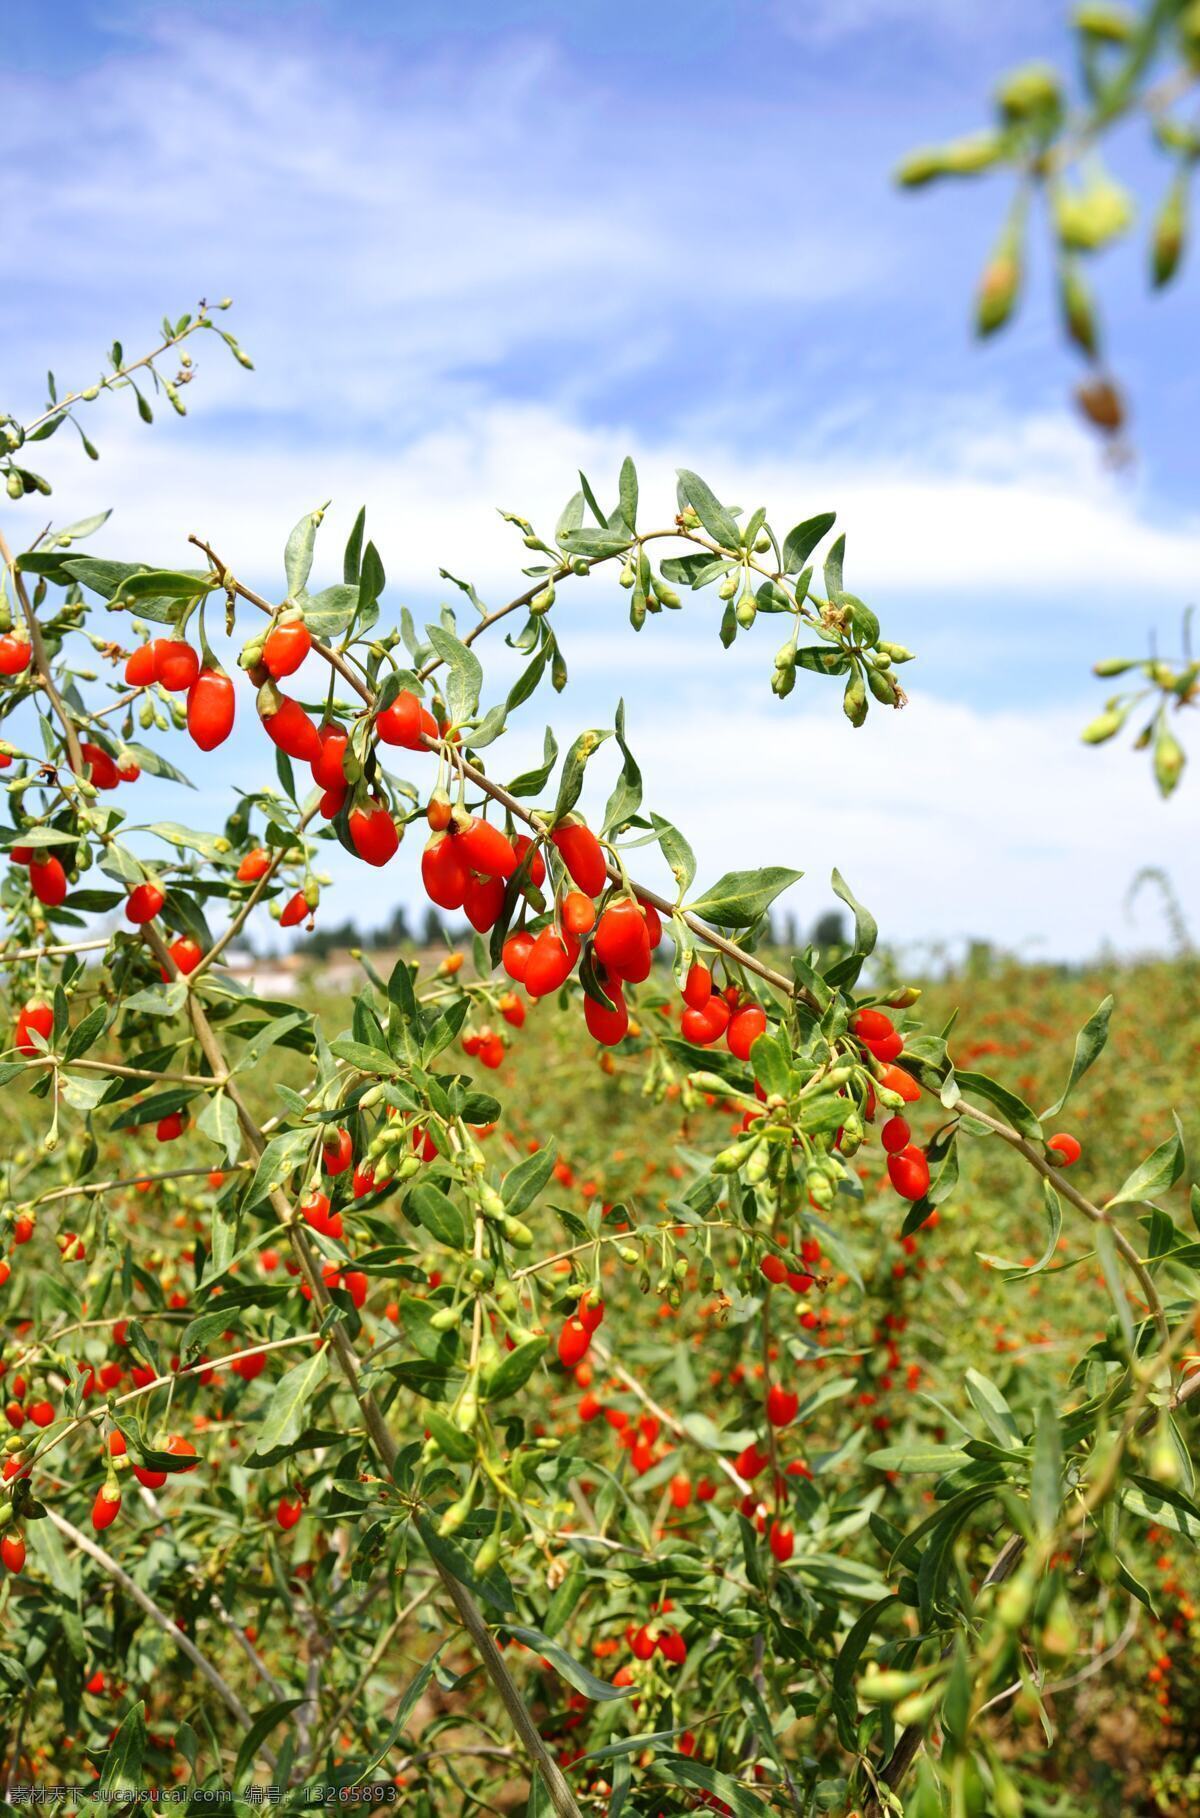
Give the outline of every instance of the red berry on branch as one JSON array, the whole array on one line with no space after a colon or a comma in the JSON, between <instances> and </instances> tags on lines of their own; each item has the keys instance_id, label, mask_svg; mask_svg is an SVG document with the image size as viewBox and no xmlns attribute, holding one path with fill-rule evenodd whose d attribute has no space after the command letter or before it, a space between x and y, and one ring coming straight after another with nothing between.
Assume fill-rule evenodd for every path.
<instances>
[{"instance_id":1,"label":"red berry on branch","mask_svg":"<svg viewBox=\"0 0 1200 1818\"><path fill-rule=\"evenodd\" d=\"M794 1534L792 1529L773 1521L769 1531L769 1544L771 1552L778 1563L784 1564L791 1558L794 1551Z\"/></svg>"},{"instance_id":2,"label":"red berry on branch","mask_svg":"<svg viewBox=\"0 0 1200 1818\"><path fill-rule=\"evenodd\" d=\"M156 650L154 642L147 641L136 648L127 658L124 669L124 680L129 686L140 687L152 684L157 678Z\"/></svg>"},{"instance_id":3,"label":"red berry on branch","mask_svg":"<svg viewBox=\"0 0 1200 1818\"><path fill-rule=\"evenodd\" d=\"M726 1041L729 1049L738 1059L749 1060L752 1045L765 1030L767 1025L766 1013L758 1006L752 1005L738 1011L730 1020L726 1034Z\"/></svg>"},{"instance_id":4,"label":"red berry on branch","mask_svg":"<svg viewBox=\"0 0 1200 1818\"><path fill-rule=\"evenodd\" d=\"M316 727L297 701L285 695L277 695L278 705L272 710L260 711L262 724L272 742L290 758L311 764L321 756L321 739ZM263 694L269 693L265 686Z\"/></svg>"},{"instance_id":5,"label":"red berry on branch","mask_svg":"<svg viewBox=\"0 0 1200 1818\"><path fill-rule=\"evenodd\" d=\"M154 642L155 679L170 692L186 692L192 685L200 672L200 657L196 650L184 640L172 639L161 639Z\"/></svg>"},{"instance_id":6,"label":"red berry on branch","mask_svg":"<svg viewBox=\"0 0 1200 1818\"><path fill-rule=\"evenodd\" d=\"M887 1165L889 1177L894 1188L901 1197L914 1201L921 1199L928 1190L930 1182L928 1160L921 1149L911 1144L898 1153L889 1156Z\"/></svg>"},{"instance_id":7,"label":"red berry on branch","mask_svg":"<svg viewBox=\"0 0 1200 1818\"><path fill-rule=\"evenodd\" d=\"M712 995L712 979L710 970L702 961L694 960L690 967L683 987L682 996L687 1007L697 1012L704 1009Z\"/></svg>"},{"instance_id":8,"label":"red berry on branch","mask_svg":"<svg viewBox=\"0 0 1200 1818\"><path fill-rule=\"evenodd\" d=\"M272 677L278 679L292 674L301 666L312 646L311 634L298 613L283 615L267 634L263 647L262 662Z\"/></svg>"},{"instance_id":9,"label":"red berry on branch","mask_svg":"<svg viewBox=\"0 0 1200 1818\"><path fill-rule=\"evenodd\" d=\"M283 908L280 918L280 927L291 927L305 921L313 911L303 890L298 890Z\"/></svg>"},{"instance_id":10,"label":"red berry on branch","mask_svg":"<svg viewBox=\"0 0 1200 1818\"><path fill-rule=\"evenodd\" d=\"M466 868L488 878L510 878L517 868L518 860L514 847L504 832L482 817L470 816L460 825L455 826L453 836L457 850Z\"/></svg>"},{"instance_id":11,"label":"red berry on branch","mask_svg":"<svg viewBox=\"0 0 1200 1818\"><path fill-rule=\"evenodd\" d=\"M426 749L426 738L437 738L439 729L435 720L411 691L401 691L392 703L377 715L375 723L377 735L384 743L418 751Z\"/></svg>"},{"instance_id":12,"label":"red berry on branch","mask_svg":"<svg viewBox=\"0 0 1200 1818\"><path fill-rule=\"evenodd\" d=\"M151 881L146 881L134 888L130 893L125 906L125 916L133 925L142 925L154 919L160 912L165 901L165 894L159 885Z\"/></svg>"},{"instance_id":13,"label":"red berry on branch","mask_svg":"<svg viewBox=\"0 0 1200 1818\"><path fill-rule=\"evenodd\" d=\"M24 1005L18 1015L14 1033L14 1045L19 1053L28 1058L42 1052L29 1037L36 1033L48 1044L53 1031L54 1013L50 1003L43 999L30 999Z\"/></svg>"},{"instance_id":14,"label":"red berry on branch","mask_svg":"<svg viewBox=\"0 0 1200 1818\"><path fill-rule=\"evenodd\" d=\"M193 937L185 935L179 937L170 944L168 951L178 971L183 975L187 975L194 971L203 958L203 951L198 943Z\"/></svg>"},{"instance_id":15,"label":"red berry on branch","mask_svg":"<svg viewBox=\"0 0 1200 1818\"><path fill-rule=\"evenodd\" d=\"M91 1518L94 1531L101 1532L108 1528L115 1520L121 1508L121 1493L116 1487L105 1484L97 1491L92 1507Z\"/></svg>"},{"instance_id":16,"label":"red berry on branch","mask_svg":"<svg viewBox=\"0 0 1200 1818\"><path fill-rule=\"evenodd\" d=\"M797 1392L786 1391L781 1385L773 1384L768 1390L765 1407L768 1420L773 1427L779 1428L787 1426L795 1419L799 1404L799 1396Z\"/></svg>"},{"instance_id":17,"label":"red berry on branch","mask_svg":"<svg viewBox=\"0 0 1200 1818\"><path fill-rule=\"evenodd\" d=\"M909 1125L903 1117L897 1115L890 1118L884 1125L880 1133L881 1145L888 1154L897 1154L910 1143L911 1133Z\"/></svg>"},{"instance_id":18,"label":"red berry on branch","mask_svg":"<svg viewBox=\"0 0 1200 1818\"><path fill-rule=\"evenodd\" d=\"M347 821L347 830L358 856L374 867L382 867L393 857L400 844L400 837L392 815L382 801L374 798L364 805L352 809Z\"/></svg>"},{"instance_id":19,"label":"red berry on branch","mask_svg":"<svg viewBox=\"0 0 1200 1818\"><path fill-rule=\"evenodd\" d=\"M529 954L524 977L524 983L531 996L537 998L548 995L561 987L571 972L579 953L579 942L571 937L564 937L553 924L549 924L539 933Z\"/></svg>"},{"instance_id":20,"label":"red berry on branch","mask_svg":"<svg viewBox=\"0 0 1200 1818\"><path fill-rule=\"evenodd\" d=\"M554 828L550 837L561 856L568 873L577 887L587 895L594 898L600 895L607 881L607 865L601 845L595 835L581 820L569 820Z\"/></svg>"},{"instance_id":21,"label":"red berry on branch","mask_svg":"<svg viewBox=\"0 0 1200 1818\"><path fill-rule=\"evenodd\" d=\"M345 787L344 757L349 742L348 735L335 725L325 722L318 731L320 747L318 755L311 761L311 770L315 781L322 791L340 790Z\"/></svg>"},{"instance_id":22,"label":"red berry on branch","mask_svg":"<svg viewBox=\"0 0 1200 1818\"><path fill-rule=\"evenodd\" d=\"M217 667L207 667L201 670L188 690L187 709L187 724L189 735L198 748L206 752L214 750L228 739L234 724L236 704L234 686L229 675Z\"/></svg>"},{"instance_id":23,"label":"red berry on branch","mask_svg":"<svg viewBox=\"0 0 1200 1818\"><path fill-rule=\"evenodd\" d=\"M271 866L271 856L264 848L254 848L241 859L235 876L238 882L247 883L254 883L263 877Z\"/></svg>"},{"instance_id":24,"label":"red berry on branch","mask_svg":"<svg viewBox=\"0 0 1200 1818\"><path fill-rule=\"evenodd\" d=\"M327 1175L336 1176L344 1172L353 1163L353 1143L349 1131L340 1127L323 1138L321 1167Z\"/></svg>"},{"instance_id":25,"label":"red berry on branch","mask_svg":"<svg viewBox=\"0 0 1200 1818\"><path fill-rule=\"evenodd\" d=\"M65 900L68 888L67 878L63 866L56 856L43 857L31 856L29 863L30 881L34 894L45 907L57 907Z\"/></svg>"},{"instance_id":26,"label":"red berry on branch","mask_svg":"<svg viewBox=\"0 0 1200 1818\"><path fill-rule=\"evenodd\" d=\"M502 950L502 964L509 977L520 983L524 982L529 959L535 944L536 937L524 929L506 938Z\"/></svg>"}]
</instances>

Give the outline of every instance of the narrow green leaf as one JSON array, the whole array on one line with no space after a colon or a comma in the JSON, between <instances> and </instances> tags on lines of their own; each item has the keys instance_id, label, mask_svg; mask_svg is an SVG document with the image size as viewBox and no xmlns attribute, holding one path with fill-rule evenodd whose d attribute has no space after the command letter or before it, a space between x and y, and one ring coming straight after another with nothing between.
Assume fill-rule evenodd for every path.
<instances>
[{"instance_id":1,"label":"narrow green leaf","mask_svg":"<svg viewBox=\"0 0 1200 1818\"><path fill-rule=\"evenodd\" d=\"M1101 1053L1107 1041L1114 1000L1110 994L1101 1003L1077 1035L1070 1072L1062 1095L1042 1113L1043 1120L1057 1116L1064 1107L1073 1088Z\"/></svg>"},{"instance_id":2,"label":"narrow green leaf","mask_svg":"<svg viewBox=\"0 0 1200 1818\"><path fill-rule=\"evenodd\" d=\"M688 907L691 912L719 927L749 927L759 920L779 894L802 877L804 873L775 865L754 871L727 873Z\"/></svg>"},{"instance_id":3,"label":"narrow green leaf","mask_svg":"<svg viewBox=\"0 0 1200 1818\"><path fill-rule=\"evenodd\" d=\"M255 1437L255 1451L262 1455L280 1447L294 1444L303 1428L303 1418L309 1401L328 1373L328 1356L326 1347L322 1347L287 1372L277 1384Z\"/></svg>"}]
</instances>

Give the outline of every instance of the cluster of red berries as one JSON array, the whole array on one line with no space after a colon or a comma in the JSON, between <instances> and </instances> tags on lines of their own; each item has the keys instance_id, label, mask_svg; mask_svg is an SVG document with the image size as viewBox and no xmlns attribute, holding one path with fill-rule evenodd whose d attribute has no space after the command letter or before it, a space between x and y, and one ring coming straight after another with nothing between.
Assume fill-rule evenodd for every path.
<instances>
[{"instance_id":1,"label":"cluster of red berries","mask_svg":"<svg viewBox=\"0 0 1200 1818\"><path fill-rule=\"evenodd\" d=\"M169 692L186 694L187 730L196 746L205 752L216 749L231 735L235 716L235 695L231 677L214 662L206 660L184 639L159 638L146 642L130 654L123 673L129 686L147 687L157 683Z\"/></svg>"},{"instance_id":2,"label":"cluster of red berries","mask_svg":"<svg viewBox=\"0 0 1200 1818\"><path fill-rule=\"evenodd\" d=\"M749 1060L752 1045L767 1028L766 1013L755 1003L743 1003L738 987L730 985L723 991L714 989L710 967L697 959L690 966L682 991L684 1006L681 1018L681 1032L685 1039L697 1046L710 1046L724 1036L729 1051L741 1060Z\"/></svg>"}]
</instances>

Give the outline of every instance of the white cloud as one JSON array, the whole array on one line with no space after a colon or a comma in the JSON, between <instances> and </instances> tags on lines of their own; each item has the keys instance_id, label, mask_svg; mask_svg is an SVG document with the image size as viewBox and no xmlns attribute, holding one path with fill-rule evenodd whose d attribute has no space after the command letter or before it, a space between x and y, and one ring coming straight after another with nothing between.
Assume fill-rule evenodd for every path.
<instances>
[{"instance_id":1,"label":"white cloud","mask_svg":"<svg viewBox=\"0 0 1200 1818\"><path fill-rule=\"evenodd\" d=\"M1200 579L1200 514L1160 518L1136 484L1097 465L1083 435L1053 418L929 437L924 447L866 455L855 449L740 454L724 445L654 440L618 423L597 427L549 406L497 402L480 408L466 421L417 430L400 450L290 443L278 426L248 438L209 411L203 438L170 421L150 433L116 421L96 433L111 460L98 470L63 444L56 517L61 523L94 508L98 494L118 507L103 545L177 563L180 533L195 528L210 536L239 574L277 575L285 533L301 513L331 496L330 558L363 501L390 575L403 593L429 592L440 565L472 578L493 599L518 583L526 553L496 508L520 509L549 531L582 466L602 493L612 494L621 456L633 452L642 477L645 522L669 522L674 512L674 468L692 464L727 498L768 505L779 528L818 509L835 508L849 538L848 582L885 606L885 595L938 596L969 606L983 599L1041 602L1060 620L1145 610L1171 619Z\"/></svg>"}]
</instances>

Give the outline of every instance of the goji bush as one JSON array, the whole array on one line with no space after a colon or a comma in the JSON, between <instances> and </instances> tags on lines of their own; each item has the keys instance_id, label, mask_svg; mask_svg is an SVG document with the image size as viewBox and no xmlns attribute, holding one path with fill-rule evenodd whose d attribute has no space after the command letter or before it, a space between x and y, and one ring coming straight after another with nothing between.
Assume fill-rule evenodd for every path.
<instances>
[{"instance_id":1,"label":"goji bush","mask_svg":"<svg viewBox=\"0 0 1200 1818\"><path fill-rule=\"evenodd\" d=\"M800 874L778 863L699 884L687 835L651 809L623 711L504 783L498 745L522 707L568 680L553 614L558 591L608 570L628 593L630 622L716 597L723 646L770 618L783 627L770 681L781 712L798 676L838 683L850 724L904 699L895 671L910 655L844 585L845 545L825 512L778 536L763 510L733 510L686 470L671 521L646 529L628 460L609 510L585 479L550 532L508 513L527 565L514 598L489 610L472 587L423 628L387 603L384 565L359 516L336 581L310 592L322 512L304 515L287 541L280 601L245 586L215 539L177 571L78 553L101 519L39 534L3 561L8 1051L0 1065L15 1123L3 1211L3 1644L10 1788L30 1759L112 1796L174 1776L191 1800L264 1782L294 1808L340 1793L415 1811L636 1812L1020 1812L1024 1799L1005 1739L1014 1701L1036 1723L1051 1675L1103 1655L1113 1626L1160 1606L1138 1572L1149 1530L1186 1549L1200 1534L1193 1484L1197 1244L1175 1221L1186 1150L1159 1097L1127 1177L1100 1182L1066 1107L1106 1045L1114 1002L1106 995L1065 1054L1057 1027L1014 1081L975 1065L1007 1045L920 1021L920 995L877 949L877 923L835 872L854 932L844 945L779 952L767 912ZM986 1228L971 1241L1014 1302L1087 1263L1107 1296L1064 1371L953 1372L923 1401L925 1366L908 1345L957 1186L1011 1163L1046 1234L1025 1259L1002 1260ZM470 922L472 947L364 974L352 1003L271 1001L221 964L259 905L299 928L319 915L321 851L335 841L371 870L387 867L404 837L424 839L420 876L431 903ZM47 492L27 453L108 390L160 391L180 410L195 335L222 332L204 305L149 354L9 429L13 498ZM183 785L190 751L219 748L241 716L262 756L218 829L129 818L143 775ZM496 626L525 666L503 693L489 687L479 652ZM571 1106L592 1117L591 1175L569 1156ZM584 816L585 780L613 754L607 806ZM669 888L633 874L644 855Z\"/></svg>"}]
</instances>

